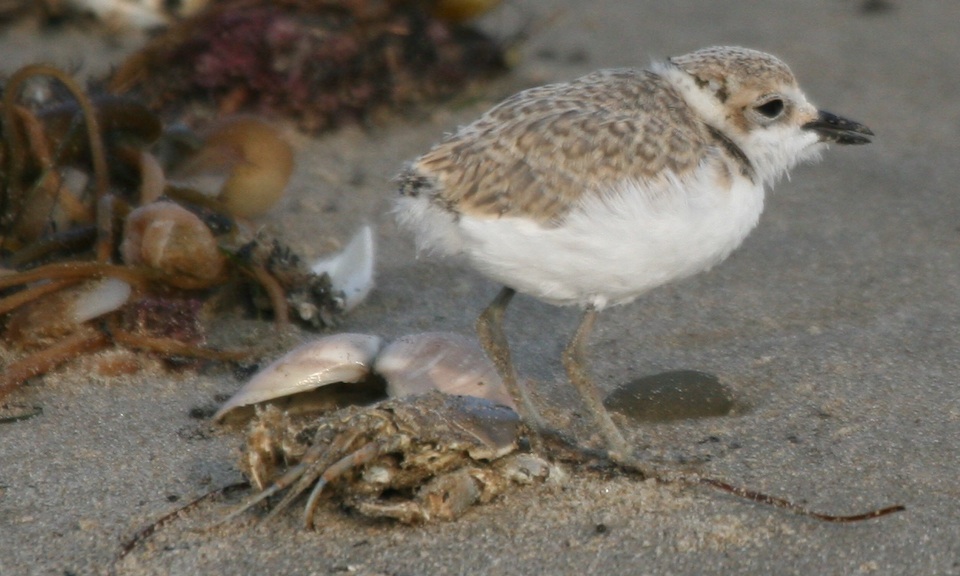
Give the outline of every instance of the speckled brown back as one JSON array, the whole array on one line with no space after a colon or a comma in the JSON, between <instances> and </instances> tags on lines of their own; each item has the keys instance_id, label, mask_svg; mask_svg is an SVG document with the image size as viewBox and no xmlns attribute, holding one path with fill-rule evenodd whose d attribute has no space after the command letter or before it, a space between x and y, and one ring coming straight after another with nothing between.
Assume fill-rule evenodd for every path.
<instances>
[{"instance_id":1,"label":"speckled brown back","mask_svg":"<svg viewBox=\"0 0 960 576\"><path fill-rule=\"evenodd\" d=\"M436 202L458 214L501 216L524 216L540 222L558 221L577 204L583 194L604 193L629 178L642 181L661 176L666 169L679 175L696 167L716 137L692 114L682 96L661 77L649 71L623 69L598 71L568 83L548 85L520 92L492 109L474 123L460 129L417 160L400 177L400 192L407 195L430 194Z\"/></svg>"}]
</instances>

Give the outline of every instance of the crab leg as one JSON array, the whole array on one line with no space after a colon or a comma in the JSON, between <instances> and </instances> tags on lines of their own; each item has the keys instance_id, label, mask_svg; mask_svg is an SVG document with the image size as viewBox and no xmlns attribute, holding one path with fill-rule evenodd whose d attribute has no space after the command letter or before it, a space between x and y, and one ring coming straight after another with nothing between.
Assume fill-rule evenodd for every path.
<instances>
[{"instance_id":1,"label":"crab leg","mask_svg":"<svg viewBox=\"0 0 960 576\"><path fill-rule=\"evenodd\" d=\"M379 441L371 442L342 458L324 470L308 499L304 512L304 524L306 529L312 529L314 525L313 518L319 499L324 487L332 481L337 479L350 470L372 461L379 456L395 452L401 452L409 446L410 440L408 436L398 434Z\"/></svg>"},{"instance_id":2,"label":"crab leg","mask_svg":"<svg viewBox=\"0 0 960 576\"><path fill-rule=\"evenodd\" d=\"M342 458L330 466L323 470L308 498L304 512L304 524L307 529L313 529L313 517L321 495L325 486L362 462L369 462L381 454L381 446L375 442L370 442L359 449ZM305 484L304 489L316 478L301 478L301 484ZM279 506L270 513L274 514L278 511Z\"/></svg>"},{"instance_id":3,"label":"crab leg","mask_svg":"<svg viewBox=\"0 0 960 576\"><path fill-rule=\"evenodd\" d=\"M310 477L314 479L324 470L330 466L331 462L346 450L348 446L355 441L362 431L358 430L350 434L344 434L337 437L329 447L316 446L304 454L300 463L287 471L270 486L246 501L236 510L228 515L222 522L226 522L235 518L255 505L265 500L271 496L298 482L292 491L286 495L267 518L271 518L280 510L286 508L293 499L309 486L312 480L302 487L303 477Z\"/></svg>"},{"instance_id":4,"label":"crab leg","mask_svg":"<svg viewBox=\"0 0 960 576\"><path fill-rule=\"evenodd\" d=\"M245 512L257 504L280 492L294 482L311 467L306 463L302 463L287 471L282 477L276 480L273 484L245 501L235 510L229 514L218 524L227 523ZM273 517L277 509L283 510L289 503L289 498L285 497L281 503L267 518Z\"/></svg>"},{"instance_id":5,"label":"crab leg","mask_svg":"<svg viewBox=\"0 0 960 576\"><path fill-rule=\"evenodd\" d=\"M321 453L322 458L312 457L306 467L300 474L292 488L286 493L282 499L267 516L265 520L269 520L275 517L292 503L295 499L321 477L320 484L325 485L332 477L328 477L326 473L340 455L351 450L355 440L359 437L362 431L356 431L351 434L337 437L331 447ZM369 444L361 446L360 450L366 448Z\"/></svg>"}]
</instances>

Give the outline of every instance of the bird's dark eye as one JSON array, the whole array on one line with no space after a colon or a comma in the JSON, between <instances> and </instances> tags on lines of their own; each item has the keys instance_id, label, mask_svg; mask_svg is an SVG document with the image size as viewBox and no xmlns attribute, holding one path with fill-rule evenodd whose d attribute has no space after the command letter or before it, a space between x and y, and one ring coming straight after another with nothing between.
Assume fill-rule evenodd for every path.
<instances>
[{"instance_id":1,"label":"bird's dark eye","mask_svg":"<svg viewBox=\"0 0 960 576\"><path fill-rule=\"evenodd\" d=\"M778 117L783 111L785 106L783 100L779 99L773 99L755 107L755 110L764 117L771 119Z\"/></svg>"}]
</instances>

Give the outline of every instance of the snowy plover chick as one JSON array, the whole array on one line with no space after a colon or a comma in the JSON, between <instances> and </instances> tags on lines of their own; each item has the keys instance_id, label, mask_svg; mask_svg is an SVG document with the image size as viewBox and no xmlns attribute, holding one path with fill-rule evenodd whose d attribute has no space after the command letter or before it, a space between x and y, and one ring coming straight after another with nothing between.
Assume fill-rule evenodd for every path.
<instances>
[{"instance_id":1,"label":"snowy plover chick","mask_svg":"<svg viewBox=\"0 0 960 576\"><path fill-rule=\"evenodd\" d=\"M827 143L864 144L872 133L866 126L817 109L806 100L789 68L778 57L737 47L712 47L656 63L647 70L627 69L600 70L572 81L529 89L510 97L412 162L399 177L400 197L395 208L400 224L415 231L418 249L463 256L477 271L506 286L480 316L476 325L483 345L497 366L525 421L536 430L544 424L512 367L508 345L502 329L503 314L515 290L557 305L577 305L584 308L582 319L562 358L568 375L595 419L613 459L643 469L606 411L585 367L584 348L598 312L607 306L629 302L651 289L708 269L726 258L756 225L763 206L764 190L797 163L817 157Z\"/></svg>"}]
</instances>

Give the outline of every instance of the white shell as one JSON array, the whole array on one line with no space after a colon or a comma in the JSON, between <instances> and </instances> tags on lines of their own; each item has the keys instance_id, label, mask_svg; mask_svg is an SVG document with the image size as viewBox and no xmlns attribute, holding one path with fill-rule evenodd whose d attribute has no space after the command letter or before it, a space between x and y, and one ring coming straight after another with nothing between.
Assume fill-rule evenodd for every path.
<instances>
[{"instance_id":1,"label":"white shell","mask_svg":"<svg viewBox=\"0 0 960 576\"><path fill-rule=\"evenodd\" d=\"M349 311L366 298L374 285L375 246L372 228L368 225L364 225L351 239L345 248L340 252L325 258L317 260L311 267L313 272L317 274L328 273L334 290L343 291L345 298L344 309Z\"/></svg>"},{"instance_id":2,"label":"white shell","mask_svg":"<svg viewBox=\"0 0 960 576\"><path fill-rule=\"evenodd\" d=\"M439 390L448 394L481 397L515 409L515 405L491 361L486 356L476 341L460 334L445 332L431 332L404 336L383 348L374 365L374 371L386 380L388 397L398 397L426 393L433 390Z\"/></svg>"},{"instance_id":3,"label":"white shell","mask_svg":"<svg viewBox=\"0 0 960 576\"><path fill-rule=\"evenodd\" d=\"M350 333L344 333L325 337L301 345L275 361L257 373L217 411L213 418L218 423L233 409L312 390L328 384L340 382L349 383L361 381L370 374L371 367L381 347L382 339L376 336Z\"/></svg>"},{"instance_id":4,"label":"white shell","mask_svg":"<svg viewBox=\"0 0 960 576\"><path fill-rule=\"evenodd\" d=\"M67 0L66 5L79 13L92 13L94 17L103 22L108 23L120 29L130 29L149 30L164 27L170 23L169 15L164 12L165 8L160 0Z\"/></svg>"},{"instance_id":5,"label":"white shell","mask_svg":"<svg viewBox=\"0 0 960 576\"><path fill-rule=\"evenodd\" d=\"M97 282L79 294L72 304L71 313L71 318L75 323L79 324L117 310L127 302L131 293L131 285L121 280L113 278L107 278Z\"/></svg>"}]
</instances>

